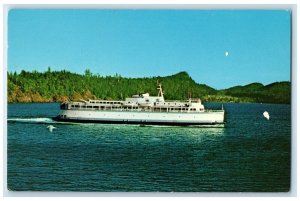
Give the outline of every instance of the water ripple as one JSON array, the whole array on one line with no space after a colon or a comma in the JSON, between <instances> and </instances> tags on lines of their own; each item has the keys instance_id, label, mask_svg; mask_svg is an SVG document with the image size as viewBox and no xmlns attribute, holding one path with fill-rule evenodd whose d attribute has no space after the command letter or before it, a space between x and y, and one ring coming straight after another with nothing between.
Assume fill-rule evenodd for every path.
<instances>
[{"instance_id":1,"label":"water ripple","mask_svg":"<svg viewBox=\"0 0 300 201\"><path fill-rule=\"evenodd\" d=\"M238 104L232 104L224 105L228 111L226 128L165 127L130 125L80 124L73 125L65 124L56 125L57 129L50 133L47 129L45 124L38 124L31 122L20 122L10 120L15 117L29 119L22 116L28 109L33 116L32 105L27 106L19 105L9 105L8 138L8 183L9 189L19 191L79 191L124 192L128 191L143 192L237 192L273 192L288 191L290 186L290 139L291 132L290 105ZM31 118L40 118L40 114L58 105L37 104L33 106L38 109L36 116ZM271 121L267 121L261 116L266 107L271 115ZM44 117L38 121L47 121L47 117Z\"/></svg>"}]
</instances>

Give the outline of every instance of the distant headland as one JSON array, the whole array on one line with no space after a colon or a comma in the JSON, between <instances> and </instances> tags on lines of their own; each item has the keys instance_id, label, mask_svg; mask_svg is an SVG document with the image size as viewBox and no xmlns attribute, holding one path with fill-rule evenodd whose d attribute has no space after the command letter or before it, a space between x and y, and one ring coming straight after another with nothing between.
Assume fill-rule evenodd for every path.
<instances>
[{"instance_id":1,"label":"distant headland","mask_svg":"<svg viewBox=\"0 0 300 201\"><path fill-rule=\"evenodd\" d=\"M165 98L171 100L186 100L189 96L196 97L200 97L205 102L225 102L278 103L290 104L291 100L291 83L288 81L276 82L266 85L259 83L253 83L243 86L237 86L221 90L217 90L204 84L197 83L191 78L187 72L180 72L174 75L161 77L127 78L117 74L113 76L102 76L98 74L92 74L87 68L84 75L78 74L63 70L61 71L52 71L49 67L46 72L40 72L34 71L30 72L22 70L20 73L12 72L8 73L8 103L21 102L21 103L36 102L62 102L66 100L94 99L121 100L134 94L148 92L151 94L157 94L157 82L162 83L165 94Z\"/></svg>"}]
</instances>

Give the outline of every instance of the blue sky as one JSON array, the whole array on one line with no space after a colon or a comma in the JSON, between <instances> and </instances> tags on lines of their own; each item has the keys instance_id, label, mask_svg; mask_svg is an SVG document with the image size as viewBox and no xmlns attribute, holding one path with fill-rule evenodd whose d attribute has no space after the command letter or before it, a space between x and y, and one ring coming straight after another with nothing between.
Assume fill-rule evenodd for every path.
<instances>
[{"instance_id":1,"label":"blue sky","mask_svg":"<svg viewBox=\"0 0 300 201\"><path fill-rule=\"evenodd\" d=\"M277 81L290 81L290 30L290 12L286 10L29 10L16 9L9 12L8 23L8 71L34 70L45 71L49 66L54 70L67 70L78 73L83 74L85 69L90 69L92 73L98 73L102 75L113 75L117 73L126 77L142 77L171 75L181 71L186 71L197 83L203 83L218 89L222 89L237 85L243 85L255 82L266 84ZM225 56L227 50L229 55Z\"/></svg>"}]
</instances>

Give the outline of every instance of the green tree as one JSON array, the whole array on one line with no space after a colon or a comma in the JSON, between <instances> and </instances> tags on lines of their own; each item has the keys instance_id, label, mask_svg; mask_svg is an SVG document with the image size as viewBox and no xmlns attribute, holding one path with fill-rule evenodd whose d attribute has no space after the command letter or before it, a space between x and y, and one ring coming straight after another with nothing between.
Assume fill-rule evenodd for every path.
<instances>
[{"instance_id":1,"label":"green tree","mask_svg":"<svg viewBox=\"0 0 300 201\"><path fill-rule=\"evenodd\" d=\"M91 69L86 69L85 72L85 76L87 77L91 77L92 75L91 71L89 70Z\"/></svg>"}]
</instances>

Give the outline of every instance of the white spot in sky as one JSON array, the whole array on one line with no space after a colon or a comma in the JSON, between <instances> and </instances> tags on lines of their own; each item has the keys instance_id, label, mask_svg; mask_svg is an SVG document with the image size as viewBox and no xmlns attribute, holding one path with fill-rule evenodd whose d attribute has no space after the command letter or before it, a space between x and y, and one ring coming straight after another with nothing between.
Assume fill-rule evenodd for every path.
<instances>
[{"instance_id":1,"label":"white spot in sky","mask_svg":"<svg viewBox=\"0 0 300 201\"><path fill-rule=\"evenodd\" d=\"M226 58L229 54L229 52L227 50L225 53Z\"/></svg>"}]
</instances>

